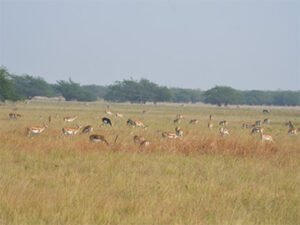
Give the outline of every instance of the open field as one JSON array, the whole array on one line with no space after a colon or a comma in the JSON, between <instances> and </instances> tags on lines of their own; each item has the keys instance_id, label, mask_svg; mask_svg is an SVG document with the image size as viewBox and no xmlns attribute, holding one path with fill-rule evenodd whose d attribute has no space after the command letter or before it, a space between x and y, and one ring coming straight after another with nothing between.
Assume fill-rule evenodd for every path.
<instances>
[{"instance_id":1,"label":"open field","mask_svg":"<svg viewBox=\"0 0 300 225\"><path fill-rule=\"evenodd\" d=\"M295 108L274 108L269 115L262 114L262 108L223 108L189 105L140 105L110 104L110 111L122 113L124 117L118 118L104 114L107 104L101 103L31 103L26 103L0 105L0 224L30 225L39 224L165 224L300 224L300 136L287 136L288 127L283 124L290 120L300 129L300 110ZM74 136L62 136L62 127L75 127L75 123L81 126L90 124L95 128L93 133L104 135L111 146L89 142L89 134L78 134ZM250 135L250 129L242 129L242 123L252 123L257 120L262 120L267 117L271 119L270 125L262 125L266 133L273 136L274 143L260 141L259 135ZM51 114L51 122L44 132L32 137L27 137L25 129L29 126L46 124ZM184 133L183 137L173 140L161 139L162 131L174 131L175 126L181 126ZM151 142L149 147L141 148L133 142L133 135L142 135ZM218 122L227 119L230 136L220 137ZM133 128L126 125L127 118L141 120L148 128ZM100 126L103 115L111 118L114 127ZM78 115L78 119L71 123L64 122L62 117ZM15 120L10 120L7 115L11 112L21 113L21 117ZM185 117L179 125L173 124L176 114L181 114ZM208 118L212 113L214 128L207 129ZM199 119L199 124L189 124L190 119ZM117 134L119 139L113 143Z\"/></svg>"}]
</instances>

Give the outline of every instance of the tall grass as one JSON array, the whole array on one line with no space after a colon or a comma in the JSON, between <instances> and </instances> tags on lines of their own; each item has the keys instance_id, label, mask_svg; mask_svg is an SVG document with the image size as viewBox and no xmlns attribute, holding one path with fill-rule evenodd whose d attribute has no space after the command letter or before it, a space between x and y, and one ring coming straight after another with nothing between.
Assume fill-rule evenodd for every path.
<instances>
[{"instance_id":1,"label":"tall grass","mask_svg":"<svg viewBox=\"0 0 300 225\"><path fill-rule=\"evenodd\" d=\"M250 131L241 129L242 122L251 122L266 117L257 109L230 109L188 106L167 106L111 105L112 111L121 112L126 118L112 118L114 127L99 127L106 104L88 104L62 104L58 106L47 104L12 105L0 106L0 224L186 224L298 224L300 220L300 165L299 136L287 136L287 129L284 125L285 121L291 119L299 126L299 111L291 109L282 109L272 110L270 117L272 121L271 125L265 127L265 131L273 135L276 143L262 143L257 136L251 136ZM71 137L62 136L61 127L66 126L75 126L75 122L81 125L93 124L96 133L105 135L111 145L107 146L100 143L89 143L88 136L84 134ZM165 140L161 138L161 131L173 131L175 126L172 121L177 113L183 114L185 119L180 125L184 131L184 138L175 140ZM25 134L26 127L35 124L41 124L47 120L50 113L53 121L43 134L28 138ZM230 136L223 138L218 135L217 122L223 119L229 120ZM135 134L144 135L151 143L150 148L141 149L133 143L132 139ZM125 125L127 118L140 119L147 125L148 129L130 128ZM8 120L8 113L16 106L23 117L15 121ZM63 116L76 115L80 118L71 125L62 121ZM207 128L208 114L213 114L215 127L212 131ZM194 118L200 121L198 125L189 125L188 120ZM119 135L117 142L113 144L115 135ZM144 114L140 113L144 109L148 111Z\"/></svg>"}]
</instances>

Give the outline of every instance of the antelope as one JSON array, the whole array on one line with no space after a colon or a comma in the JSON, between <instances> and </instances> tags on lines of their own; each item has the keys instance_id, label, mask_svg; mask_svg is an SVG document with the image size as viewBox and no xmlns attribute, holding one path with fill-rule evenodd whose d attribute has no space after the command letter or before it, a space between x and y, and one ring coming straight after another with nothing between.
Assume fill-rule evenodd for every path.
<instances>
[{"instance_id":1,"label":"antelope","mask_svg":"<svg viewBox=\"0 0 300 225\"><path fill-rule=\"evenodd\" d=\"M179 137L182 137L183 136L183 132L180 127L176 127L175 129L175 133L171 132L163 132L162 135L163 138L175 139Z\"/></svg>"},{"instance_id":2,"label":"antelope","mask_svg":"<svg viewBox=\"0 0 300 225\"><path fill-rule=\"evenodd\" d=\"M137 127L141 127L145 128L145 125L140 121L135 121L131 119L128 119L127 121L127 125L130 126Z\"/></svg>"},{"instance_id":3,"label":"antelope","mask_svg":"<svg viewBox=\"0 0 300 225\"><path fill-rule=\"evenodd\" d=\"M49 115L48 119L49 125L51 123L52 119L51 115Z\"/></svg>"},{"instance_id":4,"label":"antelope","mask_svg":"<svg viewBox=\"0 0 300 225\"><path fill-rule=\"evenodd\" d=\"M291 135L298 135L298 133L299 129L294 128L290 128L288 131L288 134Z\"/></svg>"},{"instance_id":5,"label":"antelope","mask_svg":"<svg viewBox=\"0 0 300 225\"><path fill-rule=\"evenodd\" d=\"M90 125L85 126L82 130L81 133L89 133L93 132L93 127Z\"/></svg>"},{"instance_id":6,"label":"antelope","mask_svg":"<svg viewBox=\"0 0 300 225\"><path fill-rule=\"evenodd\" d=\"M109 144L103 135L102 135L92 134L94 135L90 135L89 138L90 142L98 143L100 142L104 142L108 147L109 145Z\"/></svg>"},{"instance_id":7,"label":"antelope","mask_svg":"<svg viewBox=\"0 0 300 225\"><path fill-rule=\"evenodd\" d=\"M113 115L113 113L109 110L105 110L105 113L109 115Z\"/></svg>"},{"instance_id":8,"label":"antelope","mask_svg":"<svg viewBox=\"0 0 300 225\"><path fill-rule=\"evenodd\" d=\"M21 114L13 113L9 113L9 119L18 119L16 118L21 117Z\"/></svg>"},{"instance_id":9,"label":"antelope","mask_svg":"<svg viewBox=\"0 0 300 225\"><path fill-rule=\"evenodd\" d=\"M255 120L255 126L260 126L261 124L261 120L257 120L256 122Z\"/></svg>"},{"instance_id":10,"label":"antelope","mask_svg":"<svg viewBox=\"0 0 300 225\"><path fill-rule=\"evenodd\" d=\"M192 121L191 119L189 123L192 124L198 124L200 122L196 119L192 119Z\"/></svg>"},{"instance_id":11,"label":"antelope","mask_svg":"<svg viewBox=\"0 0 300 225\"><path fill-rule=\"evenodd\" d=\"M264 130L263 129L262 127L254 127L251 131L251 135L255 134L256 133L261 133L262 134Z\"/></svg>"},{"instance_id":12,"label":"antelope","mask_svg":"<svg viewBox=\"0 0 300 225\"><path fill-rule=\"evenodd\" d=\"M75 125L78 127L76 128L62 128L62 131L64 135L75 135L79 132L81 127L79 125Z\"/></svg>"},{"instance_id":13,"label":"antelope","mask_svg":"<svg viewBox=\"0 0 300 225\"><path fill-rule=\"evenodd\" d=\"M109 118L105 117L103 117L102 120L103 124L102 122L102 125L108 125L112 126L111 120Z\"/></svg>"},{"instance_id":14,"label":"antelope","mask_svg":"<svg viewBox=\"0 0 300 225\"><path fill-rule=\"evenodd\" d=\"M261 133L261 141L269 141L274 142L272 136L270 135L265 134Z\"/></svg>"},{"instance_id":15,"label":"antelope","mask_svg":"<svg viewBox=\"0 0 300 225\"><path fill-rule=\"evenodd\" d=\"M219 123L220 126L224 126L228 125L228 122L225 120L221 121Z\"/></svg>"},{"instance_id":16,"label":"antelope","mask_svg":"<svg viewBox=\"0 0 300 225\"><path fill-rule=\"evenodd\" d=\"M150 144L151 143L147 140L145 140L140 143L140 147L143 148L148 147Z\"/></svg>"},{"instance_id":17,"label":"antelope","mask_svg":"<svg viewBox=\"0 0 300 225\"><path fill-rule=\"evenodd\" d=\"M220 133L222 137L223 136L229 135L229 130L227 128L223 127L222 126L219 130Z\"/></svg>"},{"instance_id":18,"label":"antelope","mask_svg":"<svg viewBox=\"0 0 300 225\"><path fill-rule=\"evenodd\" d=\"M271 111L267 109L263 109L263 113L265 114L269 114L270 112Z\"/></svg>"},{"instance_id":19,"label":"antelope","mask_svg":"<svg viewBox=\"0 0 300 225\"><path fill-rule=\"evenodd\" d=\"M172 121L175 123L180 123L181 121L181 119L180 118L176 118L176 119Z\"/></svg>"},{"instance_id":20,"label":"antelope","mask_svg":"<svg viewBox=\"0 0 300 225\"><path fill-rule=\"evenodd\" d=\"M30 127L27 127L27 135L28 137L32 135L33 134L39 134L43 132L43 131L49 126L44 123L45 124L41 127L34 126Z\"/></svg>"},{"instance_id":21,"label":"antelope","mask_svg":"<svg viewBox=\"0 0 300 225\"><path fill-rule=\"evenodd\" d=\"M212 120L213 117L210 113L209 118L209 120Z\"/></svg>"},{"instance_id":22,"label":"antelope","mask_svg":"<svg viewBox=\"0 0 300 225\"><path fill-rule=\"evenodd\" d=\"M246 129L255 127L255 124L249 124L243 123L242 126L242 128L246 128Z\"/></svg>"},{"instance_id":23,"label":"antelope","mask_svg":"<svg viewBox=\"0 0 300 225\"><path fill-rule=\"evenodd\" d=\"M266 125L270 124L270 119L269 118L265 118L263 121L263 124L268 124Z\"/></svg>"},{"instance_id":24,"label":"antelope","mask_svg":"<svg viewBox=\"0 0 300 225\"><path fill-rule=\"evenodd\" d=\"M208 123L208 128L211 129L213 128L213 123L209 122Z\"/></svg>"},{"instance_id":25,"label":"antelope","mask_svg":"<svg viewBox=\"0 0 300 225\"><path fill-rule=\"evenodd\" d=\"M123 114L119 113L116 113L115 116L121 118L123 118Z\"/></svg>"},{"instance_id":26,"label":"antelope","mask_svg":"<svg viewBox=\"0 0 300 225\"><path fill-rule=\"evenodd\" d=\"M284 124L290 128L290 129L294 129L295 128L294 124L290 121L289 121L286 123Z\"/></svg>"},{"instance_id":27,"label":"antelope","mask_svg":"<svg viewBox=\"0 0 300 225\"><path fill-rule=\"evenodd\" d=\"M176 117L178 119L183 119L185 117L181 114L177 114Z\"/></svg>"},{"instance_id":28,"label":"antelope","mask_svg":"<svg viewBox=\"0 0 300 225\"><path fill-rule=\"evenodd\" d=\"M72 122L78 118L77 116L72 117L68 116L67 116L62 119L66 122Z\"/></svg>"},{"instance_id":29,"label":"antelope","mask_svg":"<svg viewBox=\"0 0 300 225\"><path fill-rule=\"evenodd\" d=\"M135 135L133 139L134 143L140 146L141 147L148 147L150 144L151 143L142 136L139 136Z\"/></svg>"}]
</instances>

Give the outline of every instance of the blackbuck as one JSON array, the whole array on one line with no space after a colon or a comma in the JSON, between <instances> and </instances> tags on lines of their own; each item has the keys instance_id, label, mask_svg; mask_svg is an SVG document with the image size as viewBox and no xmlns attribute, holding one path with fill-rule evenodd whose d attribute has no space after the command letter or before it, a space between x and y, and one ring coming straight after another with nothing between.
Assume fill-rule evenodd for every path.
<instances>
[{"instance_id":1,"label":"blackbuck","mask_svg":"<svg viewBox=\"0 0 300 225\"><path fill-rule=\"evenodd\" d=\"M44 123L43 126L33 126L27 127L27 136L30 137L32 135L34 135L42 133L42 132L49 126Z\"/></svg>"},{"instance_id":2,"label":"blackbuck","mask_svg":"<svg viewBox=\"0 0 300 225\"><path fill-rule=\"evenodd\" d=\"M19 117L21 117L21 114L13 113L9 113L9 119L14 119L15 120Z\"/></svg>"},{"instance_id":3,"label":"blackbuck","mask_svg":"<svg viewBox=\"0 0 300 225\"><path fill-rule=\"evenodd\" d=\"M261 126L261 120L257 120L256 122L255 120L255 126Z\"/></svg>"},{"instance_id":4,"label":"blackbuck","mask_svg":"<svg viewBox=\"0 0 300 225\"><path fill-rule=\"evenodd\" d=\"M192 124L198 124L200 122L196 119L192 119L192 121L191 119L189 123Z\"/></svg>"},{"instance_id":5,"label":"blackbuck","mask_svg":"<svg viewBox=\"0 0 300 225\"><path fill-rule=\"evenodd\" d=\"M222 126L219 130L221 136L224 136L229 135L229 130L227 128L223 127Z\"/></svg>"},{"instance_id":6,"label":"blackbuck","mask_svg":"<svg viewBox=\"0 0 300 225\"><path fill-rule=\"evenodd\" d=\"M225 120L221 121L219 123L220 126L227 126L228 124L229 123Z\"/></svg>"},{"instance_id":7,"label":"blackbuck","mask_svg":"<svg viewBox=\"0 0 300 225\"><path fill-rule=\"evenodd\" d=\"M287 125L289 129L294 129L295 127L295 125L290 121L289 121L285 123L286 127Z\"/></svg>"},{"instance_id":8,"label":"blackbuck","mask_svg":"<svg viewBox=\"0 0 300 225\"><path fill-rule=\"evenodd\" d=\"M271 111L267 109L263 109L263 113L265 114L269 114L270 112Z\"/></svg>"},{"instance_id":9,"label":"blackbuck","mask_svg":"<svg viewBox=\"0 0 300 225\"><path fill-rule=\"evenodd\" d=\"M176 124L179 124L181 121L181 119L179 118L177 118L172 121Z\"/></svg>"},{"instance_id":10,"label":"blackbuck","mask_svg":"<svg viewBox=\"0 0 300 225\"><path fill-rule=\"evenodd\" d=\"M115 116L121 118L123 118L123 114L119 113L116 113Z\"/></svg>"},{"instance_id":11,"label":"blackbuck","mask_svg":"<svg viewBox=\"0 0 300 225\"><path fill-rule=\"evenodd\" d=\"M178 119L183 119L185 117L181 114L177 114L176 117Z\"/></svg>"},{"instance_id":12,"label":"blackbuck","mask_svg":"<svg viewBox=\"0 0 300 225\"><path fill-rule=\"evenodd\" d=\"M243 123L242 126L242 128L247 129L255 127L255 124L251 124Z\"/></svg>"},{"instance_id":13,"label":"blackbuck","mask_svg":"<svg viewBox=\"0 0 300 225\"><path fill-rule=\"evenodd\" d=\"M252 127L251 134L252 135L258 133L262 134L264 130L263 129L262 127L254 127L253 129Z\"/></svg>"},{"instance_id":14,"label":"blackbuck","mask_svg":"<svg viewBox=\"0 0 300 225\"><path fill-rule=\"evenodd\" d=\"M134 143L140 146L141 147L148 147L150 144L151 143L142 136L135 135L133 139Z\"/></svg>"},{"instance_id":15,"label":"blackbuck","mask_svg":"<svg viewBox=\"0 0 300 225\"><path fill-rule=\"evenodd\" d=\"M174 139L178 138L183 136L183 132L180 127L176 127L175 129L175 133L173 132L163 132L162 135L163 138Z\"/></svg>"},{"instance_id":16,"label":"blackbuck","mask_svg":"<svg viewBox=\"0 0 300 225\"><path fill-rule=\"evenodd\" d=\"M269 118L265 118L263 121L263 124L267 125L271 124L269 123L271 122Z\"/></svg>"},{"instance_id":17,"label":"blackbuck","mask_svg":"<svg viewBox=\"0 0 300 225\"><path fill-rule=\"evenodd\" d=\"M102 125L107 125L112 126L112 123L110 119L106 117L103 117L102 120Z\"/></svg>"},{"instance_id":18,"label":"blackbuck","mask_svg":"<svg viewBox=\"0 0 300 225\"><path fill-rule=\"evenodd\" d=\"M291 127L288 131L288 135L298 135L298 132L300 129L292 128Z\"/></svg>"},{"instance_id":19,"label":"blackbuck","mask_svg":"<svg viewBox=\"0 0 300 225\"><path fill-rule=\"evenodd\" d=\"M267 141L274 142L272 136L270 135L261 133L261 141Z\"/></svg>"},{"instance_id":20,"label":"blackbuck","mask_svg":"<svg viewBox=\"0 0 300 225\"><path fill-rule=\"evenodd\" d=\"M213 128L213 123L209 122L208 123L208 128L211 129Z\"/></svg>"},{"instance_id":21,"label":"blackbuck","mask_svg":"<svg viewBox=\"0 0 300 225\"><path fill-rule=\"evenodd\" d=\"M78 117L77 116L69 117L71 116L67 116L62 119L66 122L71 122L75 121Z\"/></svg>"},{"instance_id":22,"label":"blackbuck","mask_svg":"<svg viewBox=\"0 0 300 225\"><path fill-rule=\"evenodd\" d=\"M90 125L88 125L84 127L81 132L81 133L85 134L83 133L92 133L93 131L93 127Z\"/></svg>"},{"instance_id":23,"label":"blackbuck","mask_svg":"<svg viewBox=\"0 0 300 225\"><path fill-rule=\"evenodd\" d=\"M62 133L65 135L71 136L75 135L80 131L81 127L79 125L75 125L78 127L74 128L66 127L62 128Z\"/></svg>"},{"instance_id":24,"label":"blackbuck","mask_svg":"<svg viewBox=\"0 0 300 225\"><path fill-rule=\"evenodd\" d=\"M89 136L90 143L91 142L96 143L100 143L102 142L106 144L108 147L109 145L109 144L103 135L93 134Z\"/></svg>"},{"instance_id":25,"label":"blackbuck","mask_svg":"<svg viewBox=\"0 0 300 225\"><path fill-rule=\"evenodd\" d=\"M136 127L140 127L145 128L145 125L140 121L136 120L128 119L126 123L128 126Z\"/></svg>"},{"instance_id":26,"label":"blackbuck","mask_svg":"<svg viewBox=\"0 0 300 225\"><path fill-rule=\"evenodd\" d=\"M105 110L105 113L109 115L113 115L113 113L109 110Z\"/></svg>"}]
</instances>

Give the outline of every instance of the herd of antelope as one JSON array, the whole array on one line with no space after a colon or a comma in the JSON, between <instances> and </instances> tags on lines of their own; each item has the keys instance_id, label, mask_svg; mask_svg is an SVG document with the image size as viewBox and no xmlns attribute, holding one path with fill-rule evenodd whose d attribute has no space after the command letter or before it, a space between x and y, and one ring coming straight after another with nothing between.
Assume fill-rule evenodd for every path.
<instances>
[{"instance_id":1,"label":"herd of antelope","mask_svg":"<svg viewBox=\"0 0 300 225\"><path fill-rule=\"evenodd\" d=\"M94 130L92 126L89 125L82 127L77 124L76 123L76 127L62 127L62 135L73 136L80 133L85 134L90 134L89 139L90 142L98 143L100 142L109 145L109 144L104 135L96 134L92 134ZM242 126L243 129L250 129L249 135L259 134L262 141L274 142L273 138L270 134L265 134L262 125L266 125L270 126L271 122L269 118L265 118L264 120L258 120L253 123L243 123ZM173 121L174 125L176 123L175 132L165 131L161 132L161 138L166 139L181 139L184 133L182 129L179 127L179 123L184 120L184 116L178 113ZM27 127L27 136L30 137L41 133L48 127L52 120L52 116L49 116L48 121L48 126L45 122L42 126L31 126ZM116 117L121 118L125 117L120 113L113 113L109 110L104 110L108 117L103 117L101 126L113 126L112 120L108 116L115 116ZM217 123L219 126L219 133L221 137L229 136L228 120L222 120ZM135 135L133 138L133 142L138 145L142 148L150 146L150 141L139 135ZM293 122L289 121L285 124L288 128L287 135L298 135L300 129L295 126ZM144 129L148 128L144 124L144 123L138 120L134 120L129 118L126 122L127 126L135 127L139 127ZM67 116L63 117L63 121L67 123L71 123L78 119L78 116ZM21 114L13 113L9 113L9 119L16 120L22 117ZM213 116L209 115L208 129L212 129L214 128ZM192 125L196 125L200 122L196 119L191 119L188 123ZM269 110L264 110L263 113L269 113ZM118 135L117 135L115 139L115 143L117 141ZM144 115L145 111L142 112Z\"/></svg>"}]
</instances>

